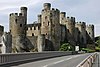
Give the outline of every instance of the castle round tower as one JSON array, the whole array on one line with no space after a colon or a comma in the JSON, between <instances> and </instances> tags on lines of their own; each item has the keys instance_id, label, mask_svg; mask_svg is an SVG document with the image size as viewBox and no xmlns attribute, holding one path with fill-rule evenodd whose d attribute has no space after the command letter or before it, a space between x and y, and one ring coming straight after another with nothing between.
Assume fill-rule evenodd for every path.
<instances>
[{"instance_id":1,"label":"castle round tower","mask_svg":"<svg viewBox=\"0 0 100 67\"><path fill-rule=\"evenodd\" d=\"M22 15L23 16L25 17L25 21L27 24L27 7L22 7L20 8Z\"/></svg>"},{"instance_id":2,"label":"castle round tower","mask_svg":"<svg viewBox=\"0 0 100 67\"><path fill-rule=\"evenodd\" d=\"M86 39L86 26L85 22L77 22L75 25L76 29L77 27L79 31L78 36L79 36L78 40L79 38L80 47L86 47L86 42L87 44Z\"/></svg>"},{"instance_id":3,"label":"castle round tower","mask_svg":"<svg viewBox=\"0 0 100 67\"><path fill-rule=\"evenodd\" d=\"M94 25L87 25L86 28L86 30L91 39L94 41Z\"/></svg>"},{"instance_id":4,"label":"castle round tower","mask_svg":"<svg viewBox=\"0 0 100 67\"><path fill-rule=\"evenodd\" d=\"M76 44L75 39L75 35L76 37L75 32L75 17L67 17L66 22L65 20L67 32L67 39L69 43L73 46L74 49Z\"/></svg>"},{"instance_id":5,"label":"castle round tower","mask_svg":"<svg viewBox=\"0 0 100 67\"><path fill-rule=\"evenodd\" d=\"M45 34L45 38L51 41L52 43L53 41L53 45L55 49L53 50L58 50L60 46L60 41L61 37L60 39L61 35L60 33L62 33L60 31L61 27L60 29L60 24L59 19L60 21L60 17L59 14L60 16L60 11L57 9L53 9L55 8L49 9L51 8L51 4L49 3L45 3L44 5L44 9L42 10L41 19L42 19L41 24L41 34Z\"/></svg>"},{"instance_id":6,"label":"castle round tower","mask_svg":"<svg viewBox=\"0 0 100 67\"><path fill-rule=\"evenodd\" d=\"M25 7L21 7L21 13L11 13L9 17L10 22L9 20L10 25L9 23L10 27L9 25L10 28L10 31L12 35L12 37L15 37L19 35L26 35L26 31L27 17L27 12ZM24 11L24 9L25 9L25 10Z\"/></svg>"}]
</instances>

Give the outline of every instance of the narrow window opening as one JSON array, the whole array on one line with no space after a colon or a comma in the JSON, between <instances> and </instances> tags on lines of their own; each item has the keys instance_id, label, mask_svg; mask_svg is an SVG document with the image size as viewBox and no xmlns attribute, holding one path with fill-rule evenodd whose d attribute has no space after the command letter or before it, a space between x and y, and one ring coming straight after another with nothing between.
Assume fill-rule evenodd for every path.
<instances>
[{"instance_id":1,"label":"narrow window opening","mask_svg":"<svg viewBox=\"0 0 100 67\"><path fill-rule=\"evenodd\" d=\"M34 33L32 33L32 36L34 36Z\"/></svg>"},{"instance_id":2,"label":"narrow window opening","mask_svg":"<svg viewBox=\"0 0 100 67\"><path fill-rule=\"evenodd\" d=\"M34 27L34 30L36 30L36 27Z\"/></svg>"},{"instance_id":3,"label":"narrow window opening","mask_svg":"<svg viewBox=\"0 0 100 67\"><path fill-rule=\"evenodd\" d=\"M32 30L32 27L30 27L30 30Z\"/></svg>"},{"instance_id":4,"label":"narrow window opening","mask_svg":"<svg viewBox=\"0 0 100 67\"><path fill-rule=\"evenodd\" d=\"M49 25L49 20L48 22L48 27Z\"/></svg>"},{"instance_id":5,"label":"narrow window opening","mask_svg":"<svg viewBox=\"0 0 100 67\"><path fill-rule=\"evenodd\" d=\"M22 24L20 24L20 27L22 27Z\"/></svg>"},{"instance_id":6,"label":"narrow window opening","mask_svg":"<svg viewBox=\"0 0 100 67\"><path fill-rule=\"evenodd\" d=\"M17 19L15 19L16 24L17 23Z\"/></svg>"},{"instance_id":7,"label":"narrow window opening","mask_svg":"<svg viewBox=\"0 0 100 67\"><path fill-rule=\"evenodd\" d=\"M45 21L47 18L47 16L45 16Z\"/></svg>"}]
</instances>

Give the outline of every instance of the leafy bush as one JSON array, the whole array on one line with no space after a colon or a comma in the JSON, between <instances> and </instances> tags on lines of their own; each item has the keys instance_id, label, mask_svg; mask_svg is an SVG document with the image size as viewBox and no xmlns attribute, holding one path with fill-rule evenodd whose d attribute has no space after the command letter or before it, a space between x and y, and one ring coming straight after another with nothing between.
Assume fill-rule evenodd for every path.
<instances>
[{"instance_id":1,"label":"leafy bush","mask_svg":"<svg viewBox=\"0 0 100 67\"><path fill-rule=\"evenodd\" d=\"M68 43L63 43L60 48L59 50L62 51L72 51L72 46Z\"/></svg>"}]
</instances>

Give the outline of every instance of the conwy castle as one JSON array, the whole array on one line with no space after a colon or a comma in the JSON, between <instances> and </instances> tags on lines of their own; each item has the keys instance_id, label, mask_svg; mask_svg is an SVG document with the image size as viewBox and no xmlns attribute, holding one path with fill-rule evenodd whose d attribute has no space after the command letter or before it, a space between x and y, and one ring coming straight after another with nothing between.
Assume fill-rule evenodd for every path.
<instances>
[{"instance_id":1,"label":"conwy castle","mask_svg":"<svg viewBox=\"0 0 100 67\"><path fill-rule=\"evenodd\" d=\"M68 17L66 16L66 12L60 12L60 10L58 9L51 8L51 4L49 3L44 3L43 8L41 12L42 13L37 16L38 18L39 19L35 22L31 24L27 24L27 7L21 7L20 9L20 13L11 13L9 16L9 32L4 32L4 27L2 26L0 26L0 52L3 53L9 53L14 52L12 53L23 52L32 52L39 51L37 52L46 51L58 51L60 47L61 43L70 43L74 48L75 50L75 46L79 46L81 48L92 48L92 50L95 46L94 39L94 25L86 25L86 23L84 22L77 22L75 21L75 17Z\"/></svg>"}]
</instances>

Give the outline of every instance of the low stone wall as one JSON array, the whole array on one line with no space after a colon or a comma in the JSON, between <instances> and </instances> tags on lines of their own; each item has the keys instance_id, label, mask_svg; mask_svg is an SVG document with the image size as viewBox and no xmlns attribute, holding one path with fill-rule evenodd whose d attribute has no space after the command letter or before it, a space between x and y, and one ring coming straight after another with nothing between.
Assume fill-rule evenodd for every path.
<instances>
[{"instance_id":1,"label":"low stone wall","mask_svg":"<svg viewBox=\"0 0 100 67\"><path fill-rule=\"evenodd\" d=\"M0 65L5 64L11 63L24 61L31 60L36 60L49 58L54 57L64 56L69 55L75 54L78 52L71 52L73 51L67 52L63 52L59 51L61 52L56 51L53 51L49 52L45 52L31 53L23 53L9 54L1 54L0 57Z\"/></svg>"}]
</instances>

